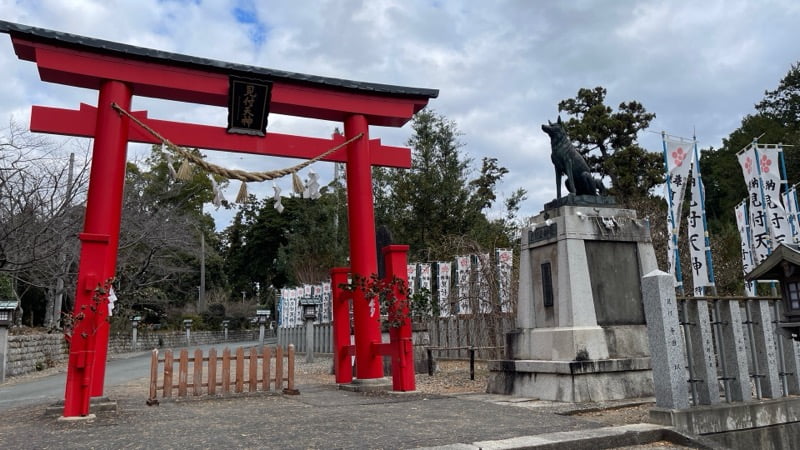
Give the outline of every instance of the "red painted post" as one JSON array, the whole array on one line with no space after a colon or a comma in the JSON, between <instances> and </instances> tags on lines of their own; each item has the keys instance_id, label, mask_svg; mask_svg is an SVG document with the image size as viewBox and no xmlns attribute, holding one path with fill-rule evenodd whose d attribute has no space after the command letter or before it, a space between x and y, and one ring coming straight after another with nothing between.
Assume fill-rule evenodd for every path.
<instances>
[{"instance_id":1,"label":"red painted post","mask_svg":"<svg viewBox=\"0 0 800 450\"><path fill-rule=\"evenodd\" d=\"M107 295L102 295L96 305L95 289L114 276L117 251L128 134L128 119L121 116L111 108L111 103L115 102L124 108L130 109L132 93L130 87L120 81L105 81L100 88L98 106L97 123L84 224L84 231L81 235L81 253L74 314L82 318L76 321L70 345L70 356L66 381L64 417L85 416L89 413L89 397L94 394L102 395L108 339L107 308Z\"/></svg>"},{"instance_id":2,"label":"red painted post","mask_svg":"<svg viewBox=\"0 0 800 450\"><path fill-rule=\"evenodd\" d=\"M389 306L390 338L392 349L392 377L393 391L415 391L415 375L413 355L412 329L409 305L407 299L407 293L401 292L397 285L394 289L395 301ZM390 283L395 279L399 279L403 284L404 289L408 287L407 272L407 254L409 247L405 245L389 245L382 249L385 266L385 282Z\"/></svg>"},{"instance_id":3,"label":"red painted post","mask_svg":"<svg viewBox=\"0 0 800 450\"><path fill-rule=\"evenodd\" d=\"M368 135L369 129L366 117L362 115L349 115L344 122L346 140L363 132L363 137L347 146L347 163L346 167L351 270L354 277L368 278L377 271L375 230L370 157ZM376 298L367 302L363 290L357 289L353 291L353 309L355 332L356 374L358 379L374 379L383 377L382 357L374 350L376 345L381 343L380 318L380 306Z\"/></svg>"},{"instance_id":4,"label":"red painted post","mask_svg":"<svg viewBox=\"0 0 800 450\"><path fill-rule=\"evenodd\" d=\"M112 109L111 104L115 102L124 109L130 110L132 95L130 87L118 81L106 81L101 88L98 103L98 112L93 154L92 177L95 173L94 168L96 153L94 149L102 148L104 153L110 153L104 159L102 169L104 195L96 201L102 206L92 211L93 226L105 227L109 236L109 243L106 254L105 279L115 278L119 243L119 236L126 167L129 120ZM103 396L105 374L110 327L108 321L107 301L99 312L94 371L92 378L91 397ZM88 202L84 227L88 227L90 218Z\"/></svg>"},{"instance_id":5,"label":"red painted post","mask_svg":"<svg viewBox=\"0 0 800 450\"><path fill-rule=\"evenodd\" d=\"M104 259L105 252L108 245L108 236L103 234L81 233L79 237L81 241L81 251L80 255L81 267L79 272L76 293L76 299L70 340L70 350L66 383L64 417L85 416L89 414L89 405L92 370L95 360L96 334L96 304L94 298L97 288L102 286ZM89 260L95 264L88 264Z\"/></svg>"},{"instance_id":6,"label":"red painted post","mask_svg":"<svg viewBox=\"0 0 800 450\"><path fill-rule=\"evenodd\" d=\"M338 384L344 384L352 382L352 367L351 358L349 350L351 333L350 326L350 307L349 309L350 297L349 293L339 286L346 283L350 268L332 268L331 273L332 308L333 324L333 341L335 382Z\"/></svg>"}]
</instances>

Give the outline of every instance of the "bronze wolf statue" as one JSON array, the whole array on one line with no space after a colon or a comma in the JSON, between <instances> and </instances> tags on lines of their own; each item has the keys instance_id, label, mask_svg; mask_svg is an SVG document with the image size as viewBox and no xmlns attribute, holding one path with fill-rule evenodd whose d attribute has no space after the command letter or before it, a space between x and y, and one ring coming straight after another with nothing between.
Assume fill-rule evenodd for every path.
<instances>
[{"instance_id":1,"label":"bronze wolf statue","mask_svg":"<svg viewBox=\"0 0 800 450\"><path fill-rule=\"evenodd\" d=\"M605 194L605 188L602 183L591 175L590 169L585 160L572 144L567 135L559 115L557 122L554 124L548 120L548 124L542 125L542 130L549 135L551 142L551 159L555 169L557 193L557 199L561 199L561 176L567 176L566 185L568 192L577 195L592 195Z\"/></svg>"}]
</instances>

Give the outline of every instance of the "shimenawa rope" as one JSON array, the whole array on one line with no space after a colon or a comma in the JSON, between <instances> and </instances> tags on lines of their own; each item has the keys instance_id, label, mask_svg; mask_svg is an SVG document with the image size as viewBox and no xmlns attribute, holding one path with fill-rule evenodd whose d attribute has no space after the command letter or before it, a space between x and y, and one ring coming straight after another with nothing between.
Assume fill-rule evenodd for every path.
<instances>
[{"instance_id":1,"label":"shimenawa rope","mask_svg":"<svg viewBox=\"0 0 800 450\"><path fill-rule=\"evenodd\" d=\"M250 172L234 169L229 169L207 162L199 156L194 154L182 147L176 145L114 102L111 107L120 113L126 116L163 143L186 159L208 171L226 178L239 180L245 182L261 182L280 178L290 174L296 174L300 170L330 155L353 142L361 138L364 134L360 133L353 137L315 157L294 166L278 170L261 172Z\"/></svg>"}]
</instances>

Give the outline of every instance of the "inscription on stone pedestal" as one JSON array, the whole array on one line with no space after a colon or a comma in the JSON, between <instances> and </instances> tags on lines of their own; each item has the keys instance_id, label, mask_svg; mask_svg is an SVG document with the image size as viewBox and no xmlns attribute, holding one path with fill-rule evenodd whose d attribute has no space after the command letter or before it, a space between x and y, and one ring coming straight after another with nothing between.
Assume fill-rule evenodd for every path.
<instances>
[{"instance_id":1,"label":"inscription on stone pedestal","mask_svg":"<svg viewBox=\"0 0 800 450\"><path fill-rule=\"evenodd\" d=\"M533 243L546 240L553 239L557 237L557 223L551 223L553 224L534 228L534 229L529 231L529 243Z\"/></svg>"}]
</instances>

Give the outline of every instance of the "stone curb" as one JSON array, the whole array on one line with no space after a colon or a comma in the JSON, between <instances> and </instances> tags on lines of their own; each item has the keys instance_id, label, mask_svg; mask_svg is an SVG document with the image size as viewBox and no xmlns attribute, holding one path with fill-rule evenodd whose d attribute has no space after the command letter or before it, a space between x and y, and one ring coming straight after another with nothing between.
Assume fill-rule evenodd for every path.
<instances>
[{"instance_id":1,"label":"stone curb","mask_svg":"<svg viewBox=\"0 0 800 450\"><path fill-rule=\"evenodd\" d=\"M538 435L518 437L500 440L479 441L468 444L452 444L443 446L418 448L414 450L490 450L533 449L579 449L595 450L605 448L613 448L646 444L661 441L666 441L695 448L706 449L713 448L695 437L680 433L671 428L650 424L641 423L637 424L574 431L549 433Z\"/></svg>"}]
</instances>

